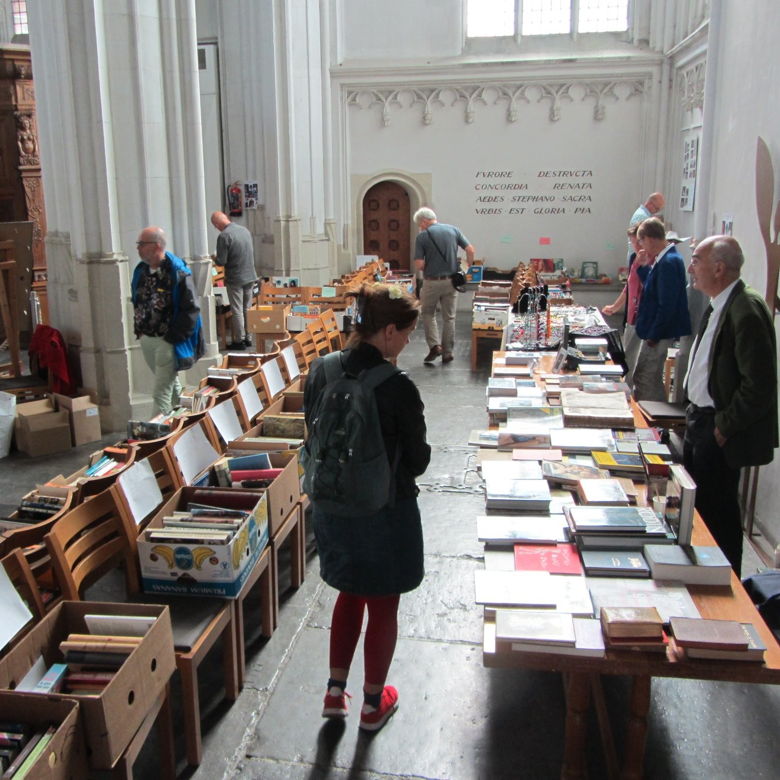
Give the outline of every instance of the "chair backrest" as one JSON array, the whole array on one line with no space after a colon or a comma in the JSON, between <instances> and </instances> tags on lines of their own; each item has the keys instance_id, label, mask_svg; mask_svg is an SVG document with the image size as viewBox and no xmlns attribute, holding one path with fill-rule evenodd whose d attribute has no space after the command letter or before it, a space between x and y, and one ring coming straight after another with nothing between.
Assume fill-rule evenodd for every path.
<instances>
[{"instance_id":1,"label":"chair backrest","mask_svg":"<svg viewBox=\"0 0 780 780\"><path fill-rule=\"evenodd\" d=\"M324 355L331 351L331 344L326 330L320 318L320 317L310 321L305 330L310 333L317 355Z\"/></svg>"},{"instance_id":2,"label":"chair backrest","mask_svg":"<svg viewBox=\"0 0 780 780\"><path fill-rule=\"evenodd\" d=\"M343 343L342 335L333 309L328 308L320 316L320 320L330 343L331 351L337 351L342 349Z\"/></svg>"},{"instance_id":3,"label":"chair backrest","mask_svg":"<svg viewBox=\"0 0 780 780\"><path fill-rule=\"evenodd\" d=\"M262 378L268 398L272 401L280 396L286 386L283 365L284 361L280 354L270 360L264 361L261 367L261 372Z\"/></svg>"},{"instance_id":4,"label":"chair backrest","mask_svg":"<svg viewBox=\"0 0 780 780\"><path fill-rule=\"evenodd\" d=\"M13 549L0 560L0 564L4 567L10 580L22 598L26 602L36 621L41 619L45 615L46 611L44 600L30 565L22 549Z\"/></svg>"},{"instance_id":5,"label":"chair backrest","mask_svg":"<svg viewBox=\"0 0 780 780\"><path fill-rule=\"evenodd\" d=\"M292 338L296 350L296 354L301 371L307 372L311 364L319 355L311 333L307 330L303 330Z\"/></svg>"},{"instance_id":6,"label":"chair backrest","mask_svg":"<svg viewBox=\"0 0 780 780\"><path fill-rule=\"evenodd\" d=\"M280 305L295 304L299 304L303 302L304 293L302 288L297 287L278 287L269 283L264 283L261 288L260 293L260 305L272 305L276 304Z\"/></svg>"},{"instance_id":7,"label":"chair backrest","mask_svg":"<svg viewBox=\"0 0 780 780\"><path fill-rule=\"evenodd\" d=\"M126 456L121 466L114 471L102 476L84 477L79 478L77 482L78 486L78 493L75 503L80 503L105 490L113 484L121 473L133 464L137 455L137 449L132 445L127 445Z\"/></svg>"},{"instance_id":8,"label":"chair backrest","mask_svg":"<svg viewBox=\"0 0 780 780\"><path fill-rule=\"evenodd\" d=\"M45 541L58 582L65 598L73 600L81 600L84 590L122 562L126 563L126 577L136 577L133 590L138 591L136 569L129 557L129 547L116 504L114 491L110 488L73 509L58 520L46 536Z\"/></svg>"},{"instance_id":9,"label":"chair backrest","mask_svg":"<svg viewBox=\"0 0 780 780\"><path fill-rule=\"evenodd\" d=\"M164 499L166 499L182 486L180 475L172 460L172 456L169 449L166 447L153 453L146 458L150 465L155 476L156 481Z\"/></svg>"}]
</instances>

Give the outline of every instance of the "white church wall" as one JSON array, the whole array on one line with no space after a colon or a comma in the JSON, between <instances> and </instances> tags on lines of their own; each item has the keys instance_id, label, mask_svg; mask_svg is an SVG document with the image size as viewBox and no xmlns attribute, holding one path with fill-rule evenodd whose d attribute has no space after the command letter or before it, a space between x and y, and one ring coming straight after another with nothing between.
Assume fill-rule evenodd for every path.
<instances>
[{"instance_id":1,"label":"white church wall","mask_svg":"<svg viewBox=\"0 0 780 780\"><path fill-rule=\"evenodd\" d=\"M643 164L646 149L652 159L655 139L645 119L658 97L654 81L638 76L608 81L602 78L470 83L415 83L414 89L345 87L344 92L348 144L347 167L351 177L370 176L381 170L413 171L430 174L432 204L442 221L458 224L488 264L506 269L532 257L563 258L567 266L578 270L583 260L598 260L601 269L612 275L625 261L625 227L633 210L649 191ZM601 101L603 112L597 111L595 93L610 84L612 92ZM514 92L514 111L507 95ZM360 194L351 191L352 203Z\"/></svg>"},{"instance_id":2,"label":"white church wall","mask_svg":"<svg viewBox=\"0 0 780 780\"><path fill-rule=\"evenodd\" d=\"M774 165L775 211L780 200L780 104L774 97L780 78L780 52L777 47L776 33L780 26L780 5L773 0L754 0L750 14L744 13L744 4L735 0L723 0L720 27L714 124L716 130L712 174L712 184L707 223L711 232L720 232L723 220L732 221L734 235L742 246L746 261L742 277L760 292L765 292L767 274L766 254L757 219L755 189L756 142L760 135L768 145ZM773 544L780 542L780 518L777 508L780 503L780 463L777 457L771 465L762 467L757 500L757 520Z\"/></svg>"}]
</instances>

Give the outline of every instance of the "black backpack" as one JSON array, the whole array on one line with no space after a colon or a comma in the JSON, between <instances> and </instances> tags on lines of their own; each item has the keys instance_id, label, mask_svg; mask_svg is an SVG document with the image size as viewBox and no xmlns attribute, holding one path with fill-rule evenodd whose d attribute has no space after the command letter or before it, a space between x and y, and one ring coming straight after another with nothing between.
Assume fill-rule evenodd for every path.
<instances>
[{"instance_id":1,"label":"black backpack","mask_svg":"<svg viewBox=\"0 0 780 780\"><path fill-rule=\"evenodd\" d=\"M401 370L387 363L362 371L356 378L343 370L340 351L324 355L323 362L326 383L316 399L314 407L308 417L307 436L301 458L304 469L303 487L307 495L324 511L337 515L353 517L372 515L391 502L393 472L384 445L374 391L377 386Z\"/></svg>"}]
</instances>

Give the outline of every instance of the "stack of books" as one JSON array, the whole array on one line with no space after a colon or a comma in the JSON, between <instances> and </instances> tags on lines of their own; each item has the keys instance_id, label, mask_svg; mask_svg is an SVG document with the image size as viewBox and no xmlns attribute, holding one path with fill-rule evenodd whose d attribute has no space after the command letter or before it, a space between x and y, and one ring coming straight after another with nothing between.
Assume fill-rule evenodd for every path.
<instances>
[{"instance_id":1,"label":"stack of books","mask_svg":"<svg viewBox=\"0 0 780 780\"><path fill-rule=\"evenodd\" d=\"M272 466L268 452L258 452L247 455L234 457L227 456L222 457L215 462L213 467L217 485L225 487L258 488L267 488L282 473L283 469Z\"/></svg>"},{"instance_id":2,"label":"stack of books","mask_svg":"<svg viewBox=\"0 0 780 780\"><path fill-rule=\"evenodd\" d=\"M567 426L596 428L631 429L635 427L634 418L624 392L608 392L602 393L586 392L576 389L566 389L561 391L561 404L563 411L564 421Z\"/></svg>"},{"instance_id":3,"label":"stack of books","mask_svg":"<svg viewBox=\"0 0 780 780\"><path fill-rule=\"evenodd\" d=\"M5 720L0 722L0 770L3 778L26 778L34 764L44 751L56 732L55 726L33 728L23 723Z\"/></svg>"},{"instance_id":4,"label":"stack of books","mask_svg":"<svg viewBox=\"0 0 780 780\"><path fill-rule=\"evenodd\" d=\"M547 653L593 657L604 657L604 643L598 621L587 617L576 617L569 613L549 611L527 610L497 609L495 613L496 641L510 643L511 651L538 653Z\"/></svg>"},{"instance_id":5,"label":"stack of books","mask_svg":"<svg viewBox=\"0 0 780 780\"><path fill-rule=\"evenodd\" d=\"M103 451L103 455L85 470L84 476L88 478L105 476L117 471L125 466L128 453L128 449L121 447L106 447Z\"/></svg>"},{"instance_id":6,"label":"stack of books","mask_svg":"<svg viewBox=\"0 0 780 780\"><path fill-rule=\"evenodd\" d=\"M678 617L672 617L670 623L673 636L673 644L677 652L692 659L727 660L762 662L766 647L753 623L744 623L728 620L702 619Z\"/></svg>"},{"instance_id":7,"label":"stack of books","mask_svg":"<svg viewBox=\"0 0 780 780\"><path fill-rule=\"evenodd\" d=\"M570 506L563 507L563 512L574 540L581 550L627 550L641 553L645 544L674 544L675 538L668 525L650 507L640 506Z\"/></svg>"},{"instance_id":8,"label":"stack of books","mask_svg":"<svg viewBox=\"0 0 780 780\"><path fill-rule=\"evenodd\" d=\"M607 649L650 651L665 652L668 639L665 633L663 621L656 607L613 607L607 606L600 609L600 621Z\"/></svg>"},{"instance_id":9,"label":"stack of books","mask_svg":"<svg viewBox=\"0 0 780 780\"><path fill-rule=\"evenodd\" d=\"M691 585L730 586L732 570L729 561L718 546L667 545L648 544L643 547L643 553L649 565L653 579L679 581Z\"/></svg>"},{"instance_id":10,"label":"stack of books","mask_svg":"<svg viewBox=\"0 0 780 780\"><path fill-rule=\"evenodd\" d=\"M66 502L66 498L61 496L55 496L43 495L37 491L32 491L21 500L14 519L19 520L28 520L35 523L40 522L51 517L62 509Z\"/></svg>"},{"instance_id":11,"label":"stack of books","mask_svg":"<svg viewBox=\"0 0 780 780\"><path fill-rule=\"evenodd\" d=\"M162 518L162 527L147 528L141 534L145 541L158 544L152 549L156 554L170 557L173 564L173 548L169 545L182 544L201 544L192 551L194 566L200 570L213 551L210 547L229 544L251 513L241 510L202 505L192 502L187 505L187 510L176 511Z\"/></svg>"}]
</instances>

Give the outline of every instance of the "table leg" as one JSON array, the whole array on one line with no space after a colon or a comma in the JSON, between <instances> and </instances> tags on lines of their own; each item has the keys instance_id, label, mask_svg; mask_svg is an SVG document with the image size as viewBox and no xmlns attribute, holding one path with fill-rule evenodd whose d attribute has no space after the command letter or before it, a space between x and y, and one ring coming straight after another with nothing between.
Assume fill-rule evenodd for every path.
<instances>
[{"instance_id":1,"label":"table leg","mask_svg":"<svg viewBox=\"0 0 780 780\"><path fill-rule=\"evenodd\" d=\"M477 349L478 341L477 334L472 328L471 341L471 370L475 371L477 367Z\"/></svg>"},{"instance_id":2,"label":"table leg","mask_svg":"<svg viewBox=\"0 0 780 780\"><path fill-rule=\"evenodd\" d=\"M587 733L587 725L590 700L591 682L590 675L582 673L570 673L567 680L565 739L563 764L561 774L562 780L577 780L586 776L584 759Z\"/></svg>"},{"instance_id":3,"label":"table leg","mask_svg":"<svg viewBox=\"0 0 780 780\"><path fill-rule=\"evenodd\" d=\"M641 780L643 773L643 762L647 730L647 720L649 711L651 690L651 676L634 676L630 695L629 714L626 736L625 751L621 776L624 780Z\"/></svg>"}]
</instances>

